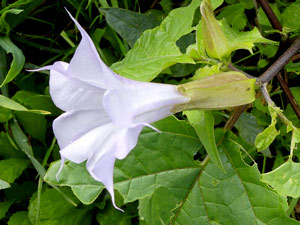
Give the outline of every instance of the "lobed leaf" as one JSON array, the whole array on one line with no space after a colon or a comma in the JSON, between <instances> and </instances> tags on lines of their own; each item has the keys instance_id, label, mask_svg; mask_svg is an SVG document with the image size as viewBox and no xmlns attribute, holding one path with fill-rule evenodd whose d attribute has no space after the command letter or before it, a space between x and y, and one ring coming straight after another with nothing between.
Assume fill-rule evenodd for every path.
<instances>
[{"instance_id":1,"label":"lobed leaf","mask_svg":"<svg viewBox=\"0 0 300 225\"><path fill-rule=\"evenodd\" d=\"M260 181L260 174L256 164L252 166L247 166L241 158L239 145L225 138L220 148L220 154L223 165L227 173L220 173L214 163L209 162L198 177L185 198L181 203L177 210L174 211L175 215L170 224L182 225L211 224L223 224L240 225L242 220L243 225L263 224L267 225L296 224L300 223L286 216L285 212L288 208L287 199L279 195L268 187L267 185Z\"/></svg>"},{"instance_id":2,"label":"lobed leaf","mask_svg":"<svg viewBox=\"0 0 300 225\"><path fill-rule=\"evenodd\" d=\"M184 35L189 33L193 30L192 23L195 10L200 4L200 0L193 0L189 6L175 9L163 20L160 26L150 30L145 31L136 42L133 47L122 61L115 63L111 66L111 69L123 76L131 79L143 81L149 81L153 79L164 69L177 63L195 63L189 56L182 54L176 43L177 40Z\"/></svg>"}]
</instances>

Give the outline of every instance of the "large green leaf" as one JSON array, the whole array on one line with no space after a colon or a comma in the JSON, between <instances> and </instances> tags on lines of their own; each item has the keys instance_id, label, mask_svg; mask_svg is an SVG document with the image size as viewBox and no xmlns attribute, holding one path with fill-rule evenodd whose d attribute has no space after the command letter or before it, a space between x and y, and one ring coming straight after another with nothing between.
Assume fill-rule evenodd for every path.
<instances>
[{"instance_id":1,"label":"large green leaf","mask_svg":"<svg viewBox=\"0 0 300 225\"><path fill-rule=\"evenodd\" d=\"M290 196L296 198L300 197L300 164L293 162L290 158L289 160L274 170L268 173L262 174L261 179L264 182L268 184L272 187L280 194L284 196Z\"/></svg>"},{"instance_id":2,"label":"large green leaf","mask_svg":"<svg viewBox=\"0 0 300 225\"><path fill-rule=\"evenodd\" d=\"M12 42L8 36L0 36L0 47L1 47L6 51L7 55L8 53L12 53L13 59L11 63L10 68L7 74L5 79L0 86L1 87L13 80L20 72L22 69L25 62L25 58L21 50Z\"/></svg>"},{"instance_id":3,"label":"large green leaf","mask_svg":"<svg viewBox=\"0 0 300 225\"><path fill-rule=\"evenodd\" d=\"M104 13L107 22L116 32L120 34L120 36L126 40L128 44L132 47L136 41L145 30L154 28L160 24L159 18L152 12L145 14L138 13L123 9L117 8L101 8L100 10Z\"/></svg>"},{"instance_id":4,"label":"large green leaf","mask_svg":"<svg viewBox=\"0 0 300 225\"><path fill-rule=\"evenodd\" d=\"M16 178L18 178L27 167L29 165L29 161L27 159L11 158L10 159L2 160L0 162L0 179L1 179L9 183L13 183Z\"/></svg>"},{"instance_id":5,"label":"large green leaf","mask_svg":"<svg viewBox=\"0 0 300 225\"><path fill-rule=\"evenodd\" d=\"M31 198L29 206L29 219L32 224L41 225L74 225L89 225L91 219L89 214L87 214L87 209L81 208L76 208L69 203L63 198L62 198L60 193L53 189L47 188L41 195L40 202L39 204L36 194ZM70 196L72 194L66 189L63 191ZM39 209L38 220L36 220L36 216ZM74 201L76 199L73 197Z\"/></svg>"},{"instance_id":6,"label":"large green leaf","mask_svg":"<svg viewBox=\"0 0 300 225\"><path fill-rule=\"evenodd\" d=\"M133 47L122 61L115 63L110 67L119 74L128 78L143 81L149 81L153 79L164 69L177 63L195 63L189 56L182 54L176 43L177 40L184 35L189 33L193 30L192 23L195 10L200 4L200 0L193 0L189 6L175 9L164 19L160 26L150 30L145 31L136 42Z\"/></svg>"},{"instance_id":7,"label":"large green leaf","mask_svg":"<svg viewBox=\"0 0 300 225\"><path fill-rule=\"evenodd\" d=\"M191 110L193 111L185 111L184 113L187 117L190 123L195 129L211 160L219 167L219 169L225 172L218 152L215 140L214 129L214 118L211 112L209 111Z\"/></svg>"},{"instance_id":8,"label":"large green leaf","mask_svg":"<svg viewBox=\"0 0 300 225\"><path fill-rule=\"evenodd\" d=\"M201 145L198 138L195 134L192 127L185 122L179 122L171 116L163 121L163 124L155 123L159 130L162 125L168 123L172 125L165 128L161 134L147 128L143 132L139 137L139 141L135 149L123 160L116 162L114 174L115 187L123 197L125 203L151 196L156 189L161 186L172 190L172 194L179 199L183 198L186 192L189 188L200 170L199 166L193 159L193 157ZM184 126L187 129L182 129L183 125L180 123L185 123Z\"/></svg>"},{"instance_id":9,"label":"large green leaf","mask_svg":"<svg viewBox=\"0 0 300 225\"><path fill-rule=\"evenodd\" d=\"M72 190L75 195L82 203L87 204L91 204L97 198L104 188L103 184L93 179L88 172L85 166L85 163L77 164L70 162L66 162L61 172L56 179L57 172L59 171L60 165L60 160L52 163L46 174L45 178L44 178L46 182L57 185L62 186L69 186Z\"/></svg>"},{"instance_id":10,"label":"large green leaf","mask_svg":"<svg viewBox=\"0 0 300 225\"><path fill-rule=\"evenodd\" d=\"M220 154L226 173L220 173L215 164L209 162L199 176L191 189L187 194L176 211L174 211L175 215L172 220L171 224L181 225L212 224L248 225L258 224L263 225L298 224L300 223L286 216L285 212L288 208L287 201L285 197L279 195L260 180L260 174L256 164L249 166L241 159L240 146L229 140L225 139L219 149L223 152Z\"/></svg>"}]
</instances>

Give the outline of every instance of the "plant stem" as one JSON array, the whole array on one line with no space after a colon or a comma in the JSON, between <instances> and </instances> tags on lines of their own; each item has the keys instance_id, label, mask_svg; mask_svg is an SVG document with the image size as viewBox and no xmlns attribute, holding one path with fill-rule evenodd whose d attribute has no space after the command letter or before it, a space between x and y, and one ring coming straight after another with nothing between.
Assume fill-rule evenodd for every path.
<instances>
[{"instance_id":1,"label":"plant stem","mask_svg":"<svg viewBox=\"0 0 300 225\"><path fill-rule=\"evenodd\" d=\"M233 113L229 119L226 123L224 127L225 130L231 130L234 126L234 125L239 118L242 113L243 112L244 112L249 105L249 104L245 105L244 105L236 107Z\"/></svg>"},{"instance_id":2,"label":"plant stem","mask_svg":"<svg viewBox=\"0 0 300 225\"><path fill-rule=\"evenodd\" d=\"M289 216L290 216L292 212L293 212L295 207L298 202L299 198L293 198L290 203L289 205L289 209L286 211L286 215Z\"/></svg>"},{"instance_id":3,"label":"plant stem","mask_svg":"<svg viewBox=\"0 0 300 225\"><path fill-rule=\"evenodd\" d=\"M300 35L289 48L272 64L259 78L263 83L267 83L271 80L272 80L275 75L283 68L286 63L288 63L291 58L292 57L299 51L300 47Z\"/></svg>"},{"instance_id":4,"label":"plant stem","mask_svg":"<svg viewBox=\"0 0 300 225\"><path fill-rule=\"evenodd\" d=\"M279 21L272 9L269 5L267 1L265 0L258 0L258 1L263 9L271 24L273 28L277 29L281 31L282 31L282 26Z\"/></svg>"},{"instance_id":5,"label":"plant stem","mask_svg":"<svg viewBox=\"0 0 300 225\"><path fill-rule=\"evenodd\" d=\"M296 101L286 82L282 77L279 72L277 75L276 75L281 87L286 95L287 95L288 102L290 103L296 114L299 120L300 120L300 110L299 106Z\"/></svg>"}]
</instances>

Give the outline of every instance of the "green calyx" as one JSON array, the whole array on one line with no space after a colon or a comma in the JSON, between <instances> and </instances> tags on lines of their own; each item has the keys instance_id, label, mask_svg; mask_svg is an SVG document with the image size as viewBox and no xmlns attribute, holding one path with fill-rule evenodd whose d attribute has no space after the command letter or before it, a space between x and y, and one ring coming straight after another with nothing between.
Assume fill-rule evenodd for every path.
<instances>
[{"instance_id":1,"label":"green calyx","mask_svg":"<svg viewBox=\"0 0 300 225\"><path fill-rule=\"evenodd\" d=\"M255 79L250 79L240 72L231 71L227 72L216 74L206 77L187 83L180 85L178 85L177 90L183 95L189 98L191 100L186 103L178 105L173 108L173 112L179 112L184 110L195 109L211 110L218 109L222 109L230 107L233 107L250 103L255 100Z\"/></svg>"}]
</instances>

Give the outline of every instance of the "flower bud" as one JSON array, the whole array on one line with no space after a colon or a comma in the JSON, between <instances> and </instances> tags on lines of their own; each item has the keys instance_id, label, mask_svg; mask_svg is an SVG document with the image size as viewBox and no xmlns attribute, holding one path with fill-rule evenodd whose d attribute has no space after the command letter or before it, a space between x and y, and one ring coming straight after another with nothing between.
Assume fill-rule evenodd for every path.
<instances>
[{"instance_id":1,"label":"flower bud","mask_svg":"<svg viewBox=\"0 0 300 225\"><path fill-rule=\"evenodd\" d=\"M220 26L214 15L210 0L203 0L201 4L200 9L202 17L201 23L202 27L203 42L207 55L212 58L221 60L225 57L227 57L230 52L230 44L225 36L225 35Z\"/></svg>"}]
</instances>

